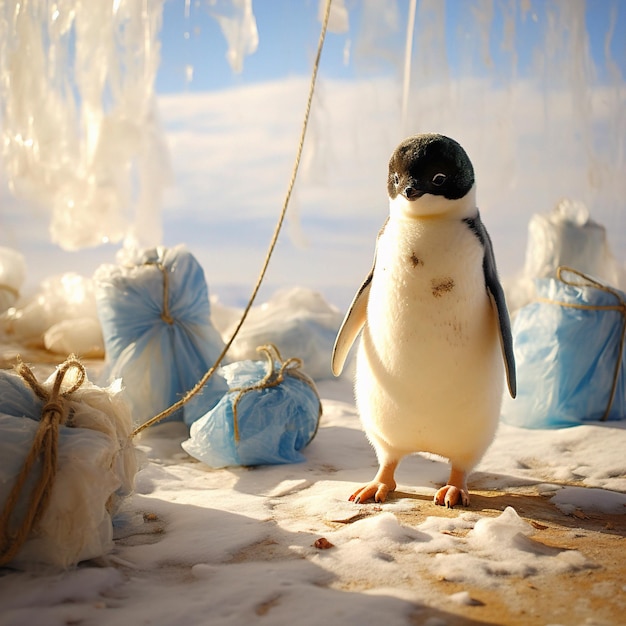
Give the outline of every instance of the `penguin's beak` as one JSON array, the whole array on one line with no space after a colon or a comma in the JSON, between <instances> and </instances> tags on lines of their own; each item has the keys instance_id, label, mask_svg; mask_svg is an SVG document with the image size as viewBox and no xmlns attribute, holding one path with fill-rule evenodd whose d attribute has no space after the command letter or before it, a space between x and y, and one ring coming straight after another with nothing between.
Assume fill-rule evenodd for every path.
<instances>
[{"instance_id":1,"label":"penguin's beak","mask_svg":"<svg viewBox=\"0 0 626 626\"><path fill-rule=\"evenodd\" d=\"M413 201L417 199L425 194L425 192L420 190L413 186L409 185L401 192L404 197L409 201Z\"/></svg>"}]
</instances>

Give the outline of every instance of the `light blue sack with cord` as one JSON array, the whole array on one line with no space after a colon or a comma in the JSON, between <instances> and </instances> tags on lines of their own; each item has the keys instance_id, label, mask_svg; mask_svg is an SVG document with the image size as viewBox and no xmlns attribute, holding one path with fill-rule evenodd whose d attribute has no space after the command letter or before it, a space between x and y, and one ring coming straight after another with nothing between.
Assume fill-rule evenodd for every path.
<instances>
[{"instance_id":1,"label":"light blue sack with cord","mask_svg":"<svg viewBox=\"0 0 626 626\"><path fill-rule=\"evenodd\" d=\"M505 397L502 410L502 421L512 425L530 428L555 428L579 425L588 422L626 419L626 385L624 340L626 332L626 294L571 268L558 267L557 279L540 279L536 281L538 299L517 312L512 328L518 380L518 394L515 400Z\"/></svg>"},{"instance_id":2,"label":"light blue sack with cord","mask_svg":"<svg viewBox=\"0 0 626 626\"><path fill-rule=\"evenodd\" d=\"M225 345L211 321L208 289L202 267L183 245L172 248L159 247L140 252L130 261L121 265L104 265L99 267L94 276L97 307L104 337L108 374L111 379L122 378L125 395L131 407L134 424L143 424L181 399L202 377L214 363ZM223 377L216 374L209 380L204 393L204 407L214 406L228 389ZM191 423L200 416L185 406L166 419Z\"/></svg>"},{"instance_id":3,"label":"light blue sack with cord","mask_svg":"<svg viewBox=\"0 0 626 626\"><path fill-rule=\"evenodd\" d=\"M300 359L288 359L284 361L274 346L264 346L258 349L266 353L267 361L238 361L220 369L231 388L215 407L191 425L189 439L182 443L182 447L193 457L214 468L302 462L306 459L301 452L311 441L317 432L322 409L320 399L313 381L300 370ZM203 404L202 395L191 398L189 405Z\"/></svg>"}]
</instances>

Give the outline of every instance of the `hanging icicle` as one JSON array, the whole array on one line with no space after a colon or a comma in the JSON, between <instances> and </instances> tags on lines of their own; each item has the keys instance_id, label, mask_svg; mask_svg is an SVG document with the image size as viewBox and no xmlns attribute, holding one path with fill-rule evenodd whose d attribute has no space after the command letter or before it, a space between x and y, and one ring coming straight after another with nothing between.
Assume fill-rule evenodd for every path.
<instances>
[{"instance_id":1,"label":"hanging icicle","mask_svg":"<svg viewBox=\"0 0 626 626\"><path fill-rule=\"evenodd\" d=\"M226 57L234 73L241 73L243 66L243 60L245 56L256 52L259 40L256 22L252 7L252 0L214 0L210 9L212 15L218 23L227 41L228 47Z\"/></svg>"},{"instance_id":2,"label":"hanging icicle","mask_svg":"<svg viewBox=\"0 0 626 626\"><path fill-rule=\"evenodd\" d=\"M0 116L2 120L3 155L9 184L14 193L44 205L51 211L51 240L69 250L116 241L131 235L146 243L157 243L160 238L160 204L163 185L167 181L168 162L156 114L153 86L159 62L159 34L163 0L79 0L51 2L47 0L4 0L0 5Z\"/></svg>"}]
</instances>

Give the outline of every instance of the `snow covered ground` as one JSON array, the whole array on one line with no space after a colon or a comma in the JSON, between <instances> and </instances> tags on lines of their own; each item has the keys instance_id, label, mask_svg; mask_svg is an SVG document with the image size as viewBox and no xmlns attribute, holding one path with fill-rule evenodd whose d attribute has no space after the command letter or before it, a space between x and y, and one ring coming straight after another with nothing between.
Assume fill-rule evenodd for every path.
<instances>
[{"instance_id":1,"label":"snow covered ground","mask_svg":"<svg viewBox=\"0 0 626 626\"><path fill-rule=\"evenodd\" d=\"M319 382L324 411L321 427L302 464L213 470L187 456L178 444L187 436L180 422L153 427L136 443L145 460L117 526L114 553L64 572L0 570L0 622L1 626L90 624L215 625L267 624L473 624L482 623L587 625L621 624L626 607L623 558L626 529L626 422L586 425L564 430L533 431L502 425L495 441L471 478L472 506L449 511L431 503L435 487L447 479L447 463L421 454L405 459L397 472L398 490L387 503L354 505L346 500L355 487L373 477L376 465L374 454L360 429L349 378Z\"/></svg>"}]
</instances>

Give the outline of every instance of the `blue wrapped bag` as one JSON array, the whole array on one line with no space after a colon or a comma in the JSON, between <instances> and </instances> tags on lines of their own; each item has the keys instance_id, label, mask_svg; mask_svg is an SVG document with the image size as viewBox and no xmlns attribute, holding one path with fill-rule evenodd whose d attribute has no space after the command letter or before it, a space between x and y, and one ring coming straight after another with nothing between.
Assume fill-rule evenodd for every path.
<instances>
[{"instance_id":1,"label":"blue wrapped bag","mask_svg":"<svg viewBox=\"0 0 626 626\"><path fill-rule=\"evenodd\" d=\"M217 359L224 345L220 335L211 323L208 290L203 270L195 258L182 245L169 249L161 247L144 251L129 265L103 265L95 272L96 302L104 338L107 362L107 372L111 379L122 378L124 392L131 407L134 423L142 424L180 400L201 378ZM214 406L228 389L222 376L214 375L206 387L204 397L205 406ZM200 415L190 414L185 406L166 419L190 423Z\"/></svg>"},{"instance_id":2,"label":"blue wrapped bag","mask_svg":"<svg viewBox=\"0 0 626 626\"><path fill-rule=\"evenodd\" d=\"M230 387L229 393L225 395L215 407L191 425L190 438L182 443L183 448L193 457L214 468L302 462L304 458L300 451L312 440L317 431L322 410L321 403L313 381L299 369L300 359L290 359L283 361L275 346L263 346L258 349L266 354L267 362L255 361L240 361L223 367L222 371ZM191 399L190 404L196 402L196 398Z\"/></svg>"},{"instance_id":3,"label":"blue wrapped bag","mask_svg":"<svg viewBox=\"0 0 626 626\"><path fill-rule=\"evenodd\" d=\"M593 421L620 420L626 418L626 394L624 340L626 332L626 294L603 284L576 270L563 266L558 268L557 279L540 279L536 281L538 300L519 310L513 324L513 335L518 377L518 395L515 400L505 397L502 410L502 420L508 424L530 428L554 428L574 426Z\"/></svg>"}]
</instances>

